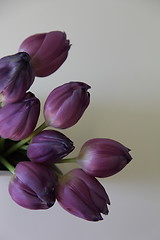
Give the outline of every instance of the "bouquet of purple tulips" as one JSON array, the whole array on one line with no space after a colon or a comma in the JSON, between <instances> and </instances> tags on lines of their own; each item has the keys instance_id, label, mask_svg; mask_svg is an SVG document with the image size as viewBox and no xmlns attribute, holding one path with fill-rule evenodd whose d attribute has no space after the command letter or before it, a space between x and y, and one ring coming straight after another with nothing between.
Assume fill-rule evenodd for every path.
<instances>
[{"instance_id":1,"label":"bouquet of purple tulips","mask_svg":"<svg viewBox=\"0 0 160 240\"><path fill-rule=\"evenodd\" d=\"M55 72L63 63L66 59L71 45L64 32L57 31L46 33L36 34L25 39L20 46L18 53L0 59L0 101L1 105L0 110L0 170L9 170L13 175L9 184L9 193L11 197L16 203L25 208L32 209L47 209L53 206L56 199L64 209L74 215L89 221L98 221L103 219L102 214L108 214L108 206L110 202L109 198L104 188L97 178L103 178L114 175L121 170L130 162L132 158L129 153L130 149L115 140L102 138L90 139L84 143L77 157L71 158L64 158L75 149L74 144L67 136L55 129L64 129L74 126L79 120L90 103L89 85L83 82L69 82L58 87L51 92L47 98L43 108L45 122L37 128L36 127L40 112L40 101L33 93L28 91L34 81L35 77L45 77ZM69 162L77 162L81 168L72 169L69 173L63 174L58 164Z\"/></svg>"}]
</instances>

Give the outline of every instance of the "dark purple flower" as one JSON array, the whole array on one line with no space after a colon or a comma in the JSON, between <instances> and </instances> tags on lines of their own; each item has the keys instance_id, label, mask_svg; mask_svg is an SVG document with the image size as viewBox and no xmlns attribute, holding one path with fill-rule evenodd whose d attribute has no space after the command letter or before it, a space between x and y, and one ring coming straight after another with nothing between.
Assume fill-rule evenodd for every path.
<instances>
[{"instance_id":1,"label":"dark purple flower","mask_svg":"<svg viewBox=\"0 0 160 240\"><path fill-rule=\"evenodd\" d=\"M25 208L32 209L47 209L53 206L55 201L55 186L57 182L57 178L52 169L48 166L47 165L30 162L22 162L18 163L15 169L15 173L9 184L9 192L13 200L19 205Z\"/></svg>"},{"instance_id":2,"label":"dark purple flower","mask_svg":"<svg viewBox=\"0 0 160 240\"><path fill-rule=\"evenodd\" d=\"M110 139L100 138L97 138L89 140L82 146L79 156L77 158L78 162L81 166L87 173L96 177L107 177L115 174L121 170L130 162L132 158L130 154L129 153L130 149L129 149L120 143L116 141Z\"/></svg>"},{"instance_id":3,"label":"dark purple flower","mask_svg":"<svg viewBox=\"0 0 160 240\"><path fill-rule=\"evenodd\" d=\"M91 87L85 83L81 82L70 82L58 87L51 92L48 97L45 103L44 110L44 115L47 123L49 127L50 126L57 128L63 129L68 128L76 124L81 117L88 106L90 101L90 95L88 91L87 90Z\"/></svg>"},{"instance_id":4,"label":"dark purple flower","mask_svg":"<svg viewBox=\"0 0 160 240\"><path fill-rule=\"evenodd\" d=\"M24 97L26 93L26 92L30 87L32 84L34 80L34 76L32 68L30 64L30 57L27 53L23 52L20 52L14 55L4 57L0 59L0 87L1 101L5 102L6 103L10 103L18 101Z\"/></svg>"},{"instance_id":5,"label":"dark purple flower","mask_svg":"<svg viewBox=\"0 0 160 240\"><path fill-rule=\"evenodd\" d=\"M0 136L3 138L9 138L13 140L19 140L23 139L27 137L31 134L35 127L37 123L40 111L40 101L35 97L33 93L29 92L27 92L25 98L19 102L6 104L4 107L0 108Z\"/></svg>"},{"instance_id":6,"label":"dark purple flower","mask_svg":"<svg viewBox=\"0 0 160 240\"><path fill-rule=\"evenodd\" d=\"M28 53L31 57L32 61L32 65L34 69L35 73L36 76L43 77L47 76L51 74L57 70L63 63L66 59L68 55L68 52L70 48L70 41L66 39L66 35L64 32L58 31L51 31L53 32L35 34L25 39L20 46L19 51L23 51Z\"/></svg>"},{"instance_id":7,"label":"dark purple flower","mask_svg":"<svg viewBox=\"0 0 160 240\"><path fill-rule=\"evenodd\" d=\"M86 173L81 169L74 169L62 177L60 179L58 184L56 188L56 196L58 201L63 208L70 213L78 217L85 219L89 221L98 221L103 219L101 215L101 213L106 214L108 214L108 209L107 204L110 204L110 202L107 194L104 188L97 179L92 176L91 176Z\"/></svg>"},{"instance_id":8,"label":"dark purple flower","mask_svg":"<svg viewBox=\"0 0 160 240\"><path fill-rule=\"evenodd\" d=\"M28 146L27 153L28 156L32 161L37 162L55 162L61 159L70 153L74 149L73 142L63 134L57 131L53 130L45 130L41 132L32 139L32 143Z\"/></svg>"}]
</instances>

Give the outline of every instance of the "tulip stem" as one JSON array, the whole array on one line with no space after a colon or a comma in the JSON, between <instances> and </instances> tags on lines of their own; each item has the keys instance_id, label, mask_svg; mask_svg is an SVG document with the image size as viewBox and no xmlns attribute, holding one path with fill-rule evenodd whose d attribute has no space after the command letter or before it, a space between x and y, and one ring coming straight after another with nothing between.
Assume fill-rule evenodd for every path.
<instances>
[{"instance_id":1,"label":"tulip stem","mask_svg":"<svg viewBox=\"0 0 160 240\"><path fill-rule=\"evenodd\" d=\"M28 146L29 145L24 145L19 148L22 150L27 150Z\"/></svg>"},{"instance_id":2,"label":"tulip stem","mask_svg":"<svg viewBox=\"0 0 160 240\"><path fill-rule=\"evenodd\" d=\"M53 168L55 174L59 177L63 175L62 171L54 164L50 166Z\"/></svg>"},{"instance_id":3,"label":"tulip stem","mask_svg":"<svg viewBox=\"0 0 160 240\"><path fill-rule=\"evenodd\" d=\"M0 138L0 151L2 152L4 147L5 141L5 139L4 138Z\"/></svg>"},{"instance_id":4,"label":"tulip stem","mask_svg":"<svg viewBox=\"0 0 160 240\"><path fill-rule=\"evenodd\" d=\"M71 163L76 162L77 158L76 157L74 158L62 159L56 162L56 164L63 163Z\"/></svg>"},{"instance_id":5,"label":"tulip stem","mask_svg":"<svg viewBox=\"0 0 160 240\"><path fill-rule=\"evenodd\" d=\"M5 158L1 157L0 156L0 161L13 175L14 173L14 169L16 168L12 167L14 166L10 164Z\"/></svg>"},{"instance_id":6,"label":"tulip stem","mask_svg":"<svg viewBox=\"0 0 160 240\"><path fill-rule=\"evenodd\" d=\"M46 123L45 122L43 123L36 129L26 138L20 141L16 144L14 145L10 148L4 153L4 156L7 156L14 152L18 149L22 147L24 144L28 142L35 136L40 132L47 127Z\"/></svg>"}]
</instances>

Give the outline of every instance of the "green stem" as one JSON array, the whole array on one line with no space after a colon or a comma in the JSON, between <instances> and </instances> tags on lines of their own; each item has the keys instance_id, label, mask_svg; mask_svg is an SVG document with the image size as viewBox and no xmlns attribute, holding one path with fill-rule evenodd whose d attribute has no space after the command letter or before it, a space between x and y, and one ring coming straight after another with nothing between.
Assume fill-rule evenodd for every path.
<instances>
[{"instance_id":1,"label":"green stem","mask_svg":"<svg viewBox=\"0 0 160 240\"><path fill-rule=\"evenodd\" d=\"M22 150L27 150L28 146L29 145L24 145L19 148Z\"/></svg>"},{"instance_id":2,"label":"green stem","mask_svg":"<svg viewBox=\"0 0 160 240\"><path fill-rule=\"evenodd\" d=\"M56 164L63 163L72 163L76 162L77 158L76 157L74 158L62 159L56 162Z\"/></svg>"},{"instance_id":3,"label":"green stem","mask_svg":"<svg viewBox=\"0 0 160 240\"><path fill-rule=\"evenodd\" d=\"M47 127L46 123L45 122L39 126L35 131L30 134L31 135L26 138L20 141L16 144L14 145L5 152L4 156L7 156L14 152L26 143L28 142L35 136L40 132Z\"/></svg>"},{"instance_id":4,"label":"green stem","mask_svg":"<svg viewBox=\"0 0 160 240\"><path fill-rule=\"evenodd\" d=\"M54 164L51 165L51 166L55 174L59 177L61 177L63 174L61 170Z\"/></svg>"},{"instance_id":5,"label":"green stem","mask_svg":"<svg viewBox=\"0 0 160 240\"><path fill-rule=\"evenodd\" d=\"M5 139L4 138L0 138L0 151L3 151L4 146L5 142Z\"/></svg>"},{"instance_id":6,"label":"green stem","mask_svg":"<svg viewBox=\"0 0 160 240\"><path fill-rule=\"evenodd\" d=\"M1 157L0 156L0 161L13 175L14 173L14 169L15 169L5 158Z\"/></svg>"}]
</instances>

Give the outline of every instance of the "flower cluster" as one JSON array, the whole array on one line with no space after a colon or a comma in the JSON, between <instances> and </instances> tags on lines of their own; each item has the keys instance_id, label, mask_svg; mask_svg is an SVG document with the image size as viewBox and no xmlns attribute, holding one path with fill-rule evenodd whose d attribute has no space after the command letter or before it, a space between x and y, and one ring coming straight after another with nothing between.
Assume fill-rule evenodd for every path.
<instances>
[{"instance_id":1,"label":"flower cluster","mask_svg":"<svg viewBox=\"0 0 160 240\"><path fill-rule=\"evenodd\" d=\"M65 210L74 215L89 221L98 221L103 219L102 214L107 215L109 211L108 206L110 202L109 198L104 188L97 178L103 178L114 175L120 171L133 159L129 153L130 149L115 140L104 138L97 138L86 141L83 145L77 157L71 158L64 158L75 149L74 142L57 129L65 129L73 126L78 122L89 105L90 101L89 85L83 82L68 82L56 88L50 93L45 102L43 111L44 115L44 122L37 129L36 127L40 112L40 101L29 89L36 77L46 77L53 73L63 64L67 57L71 44L64 32L56 31L53 32L36 34L25 39L20 46L18 53L0 59L0 156L0 168L4 167L13 173L9 186L9 192L12 199L19 205L25 208L32 209L47 209L53 206L56 200ZM80 167L63 174L57 165L63 163L77 162Z\"/></svg>"}]
</instances>

